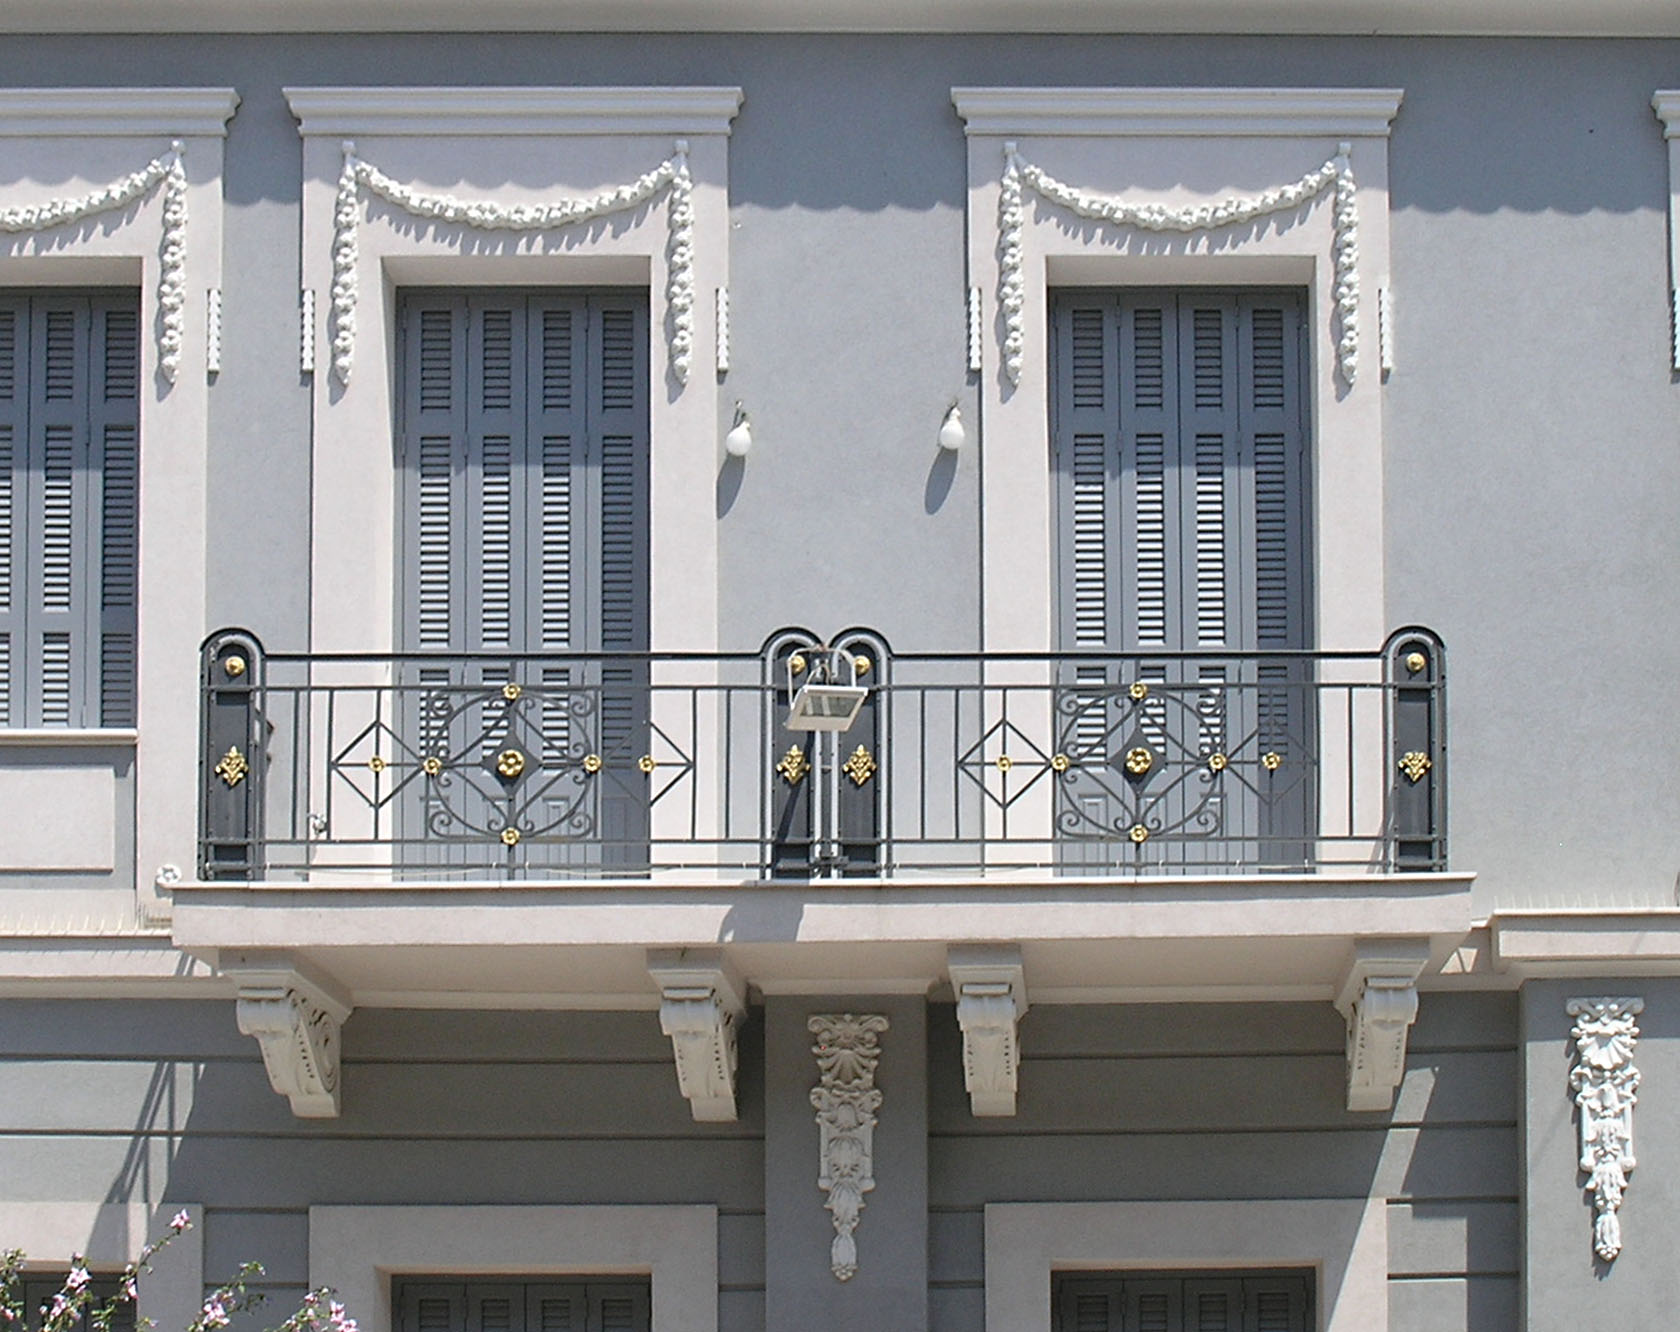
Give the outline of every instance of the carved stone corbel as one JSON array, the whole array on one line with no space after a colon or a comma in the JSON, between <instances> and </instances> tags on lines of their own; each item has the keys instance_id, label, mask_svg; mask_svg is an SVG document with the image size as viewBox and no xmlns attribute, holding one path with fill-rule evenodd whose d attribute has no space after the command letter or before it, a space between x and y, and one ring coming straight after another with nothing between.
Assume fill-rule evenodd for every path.
<instances>
[{"instance_id":1,"label":"carved stone corbel","mask_svg":"<svg viewBox=\"0 0 1680 1332\"><path fill-rule=\"evenodd\" d=\"M691 950L671 952L657 951L648 954L648 969L661 993L660 1018L662 1030L672 1041L680 1092L689 1102L696 1122L732 1122L736 1120L737 1026L746 1013L743 984L723 963L721 953L697 953Z\"/></svg>"},{"instance_id":2,"label":"carved stone corbel","mask_svg":"<svg viewBox=\"0 0 1680 1332\"><path fill-rule=\"evenodd\" d=\"M972 1113L978 1117L1003 1117L1015 1115L1019 1059L1018 1021L1028 1007L1020 949L1014 947L949 947L946 965L956 999L957 1019L963 1034L963 1058L965 1085L970 1096Z\"/></svg>"},{"instance_id":3,"label":"carved stone corbel","mask_svg":"<svg viewBox=\"0 0 1680 1332\"><path fill-rule=\"evenodd\" d=\"M332 1118L340 1113L340 1028L353 1006L319 977L304 974L294 963L243 959L235 963L223 962L220 970L237 984L236 1015L239 1031L257 1040L273 1090L287 1097L295 1116L303 1118Z\"/></svg>"},{"instance_id":4,"label":"carved stone corbel","mask_svg":"<svg viewBox=\"0 0 1680 1332\"><path fill-rule=\"evenodd\" d=\"M1583 997L1567 999L1566 1012L1575 1019L1572 1031L1577 1059L1568 1081L1579 1111L1580 1169L1588 1174L1586 1187L1592 1192L1594 1205L1594 1249L1601 1261L1612 1262L1623 1248L1619 1213L1630 1172L1636 1164L1633 1146L1633 1112L1641 1076L1632 1061L1639 1031L1634 1019L1643 1009L1643 1000L1636 997Z\"/></svg>"},{"instance_id":5,"label":"carved stone corbel","mask_svg":"<svg viewBox=\"0 0 1680 1332\"><path fill-rule=\"evenodd\" d=\"M1416 981L1429 960L1428 940L1360 940L1344 974L1334 1003L1347 1022L1347 1109L1354 1111L1386 1111L1392 1107L1394 1095L1403 1075L1409 1027L1415 1020L1418 1008Z\"/></svg>"}]
</instances>

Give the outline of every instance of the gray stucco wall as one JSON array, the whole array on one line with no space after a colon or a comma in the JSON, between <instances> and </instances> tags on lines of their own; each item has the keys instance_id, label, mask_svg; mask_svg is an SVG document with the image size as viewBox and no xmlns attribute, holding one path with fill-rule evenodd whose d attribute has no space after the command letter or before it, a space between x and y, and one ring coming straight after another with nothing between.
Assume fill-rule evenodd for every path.
<instances>
[{"instance_id":1,"label":"gray stucco wall","mask_svg":"<svg viewBox=\"0 0 1680 1332\"><path fill-rule=\"evenodd\" d=\"M1147 37L463 36L8 38L0 52L0 84L232 83L244 99L228 136L225 366L212 392L213 530L229 531L207 573L212 620L250 625L276 647L304 646L307 622L308 390L295 365L300 144L280 91L286 83L738 83L747 93L731 147L734 362L723 399L748 403L759 445L747 467L720 467L714 503L721 526L723 644L750 648L779 623L874 624L902 649L963 649L977 643L980 518L976 450L941 463L933 436L951 397L974 398L963 369L963 134L948 95L953 84L1386 85L1407 91L1391 140L1393 270L1398 367L1386 386L1388 623L1427 622L1443 632L1451 653L1453 863L1479 872L1478 904L1673 903L1680 852L1680 772L1671 761L1680 693L1675 567L1680 555L1677 389L1666 364L1665 154L1650 93L1677 80L1680 42ZM1640 800L1576 765L1589 752L1612 773L1637 777Z\"/></svg>"},{"instance_id":2,"label":"gray stucco wall","mask_svg":"<svg viewBox=\"0 0 1680 1332\"><path fill-rule=\"evenodd\" d=\"M0 1195L8 1201L67 1200L192 1202L205 1204L205 1278L219 1281L248 1258L267 1265L271 1326L308 1287L308 1206L337 1203L705 1203L719 1208L719 1327L746 1330L763 1326L764 1220L762 1024L749 1021L743 1033L740 1121L698 1126L678 1092L669 1045L653 1012L585 1014L361 1010L344 1027L344 1113L338 1120L300 1121L268 1084L255 1041L237 1033L232 1003L4 1001L0 1008Z\"/></svg>"},{"instance_id":3,"label":"gray stucco wall","mask_svg":"<svg viewBox=\"0 0 1680 1332\"><path fill-rule=\"evenodd\" d=\"M935 1005L929 1013L930 1327L935 1332L978 1332L984 1321L983 1208L994 1202L1119 1201L1389 1197L1390 1327L1396 1332L1505 1332L1518 1327L1518 1150L1514 995L1425 995L1408 1053L1406 1076L1391 1116L1345 1111L1343 1026L1330 1005L1036 1006L1023 1018L1019 1110L1013 1119L976 1119L964 1094L954 1009Z\"/></svg>"}]
</instances>

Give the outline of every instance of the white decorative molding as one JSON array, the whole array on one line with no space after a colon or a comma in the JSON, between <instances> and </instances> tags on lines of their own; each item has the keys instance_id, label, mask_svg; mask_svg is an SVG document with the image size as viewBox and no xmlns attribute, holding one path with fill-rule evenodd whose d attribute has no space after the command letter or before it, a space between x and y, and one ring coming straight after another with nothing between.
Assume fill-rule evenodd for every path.
<instances>
[{"instance_id":1,"label":"white decorative molding","mask_svg":"<svg viewBox=\"0 0 1680 1332\"><path fill-rule=\"evenodd\" d=\"M299 337L300 373L312 375L316 367L316 346L317 330L316 293L314 289L305 287L300 292L300 328Z\"/></svg>"},{"instance_id":2,"label":"white decorative molding","mask_svg":"<svg viewBox=\"0 0 1680 1332\"><path fill-rule=\"evenodd\" d=\"M1387 1111L1392 1107L1394 1094L1403 1076L1409 1029L1419 1010L1416 982L1430 959L1428 940L1360 940L1344 972L1335 1003L1347 1022L1347 1109L1354 1111Z\"/></svg>"},{"instance_id":3,"label":"white decorative molding","mask_svg":"<svg viewBox=\"0 0 1680 1332\"><path fill-rule=\"evenodd\" d=\"M1575 1043L1576 1062L1568 1081L1579 1111L1580 1169L1589 1175L1586 1186L1592 1195L1594 1207L1594 1251L1603 1262L1612 1262L1623 1248L1619 1213L1629 1174L1636 1164L1633 1147L1633 1114L1641 1075L1632 1062L1639 1030L1633 1019L1643 1010L1643 1000L1636 997L1583 997L1567 999L1566 1012L1575 1019L1571 1034Z\"/></svg>"},{"instance_id":4,"label":"white decorative molding","mask_svg":"<svg viewBox=\"0 0 1680 1332\"><path fill-rule=\"evenodd\" d=\"M970 372L979 372L982 368L983 335L982 290L978 285L968 288L967 301L967 367Z\"/></svg>"},{"instance_id":5,"label":"white decorative molding","mask_svg":"<svg viewBox=\"0 0 1680 1332\"><path fill-rule=\"evenodd\" d=\"M1051 136L1310 136L1337 138L1387 134L1404 94L1399 89L1233 88L1011 88L953 87L952 100L970 135Z\"/></svg>"},{"instance_id":6,"label":"white decorative molding","mask_svg":"<svg viewBox=\"0 0 1680 1332\"><path fill-rule=\"evenodd\" d=\"M175 138L168 149L137 170L82 195L0 209L0 231L11 233L37 233L125 207L163 185L162 236L160 247L158 299L161 310L158 338L161 372L168 383L175 383L179 373L184 331L187 202L187 180L183 164L184 143Z\"/></svg>"},{"instance_id":7,"label":"white decorative molding","mask_svg":"<svg viewBox=\"0 0 1680 1332\"><path fill-rule=\"evenodd\" d=\"M219 970L234 980L237 987L236 1015L239 1031L257 1039L273 1090L289 1099L294 1115L304 1118L332 1118L340 1112L340 1029L353 1007L324 983L282 962L224 963Z\"/></svg>"},{"instance_id":8,"label":"white decorative molding","mask_svg":"<svg viewBox=\"0 0 1680 1332\"><path fill-rule=\"evenodd\" d=\"M222 335L222 291L218 288L213 287L206 290L206 374L219 374L221 367Z\"/></svg>"},{"instance_id":9,"label":"white decorative molding","mask_svg":"<svg viewBox=\"0 0 1680 1332\"><path fill-rule=\"evenodd\" d=\"M1670 364L1672 369L1680 371L1680 90L1659 90L1653 94L1652 105L1663 126L1668 150L1669 172L1669 268Z\"/></svg>"},{"instance_id":10,"label":"white decorative molding","mask_svg":"<svg viewBox=\"0 0 1680 1332\"><path fill-rule=\"evenodd\" d=\"M332 297L334 373L342 385L350 383L354 357L358 287L356 271L362 188L414 217L484 230L529 232L550 230L639 208L662 191L668 191L668 225L667 334L672 371L679 384L687 384L692 363L694 280L692 179L688 168L688 141L678 139L670 157L631 182L586 197L535 204L502 204L488 199L466 200L450 195L424 191L399 182L356 155L354 141L346 140L335 208Z\"/></svg>"},{"instance_id":11,"label":"white decorative molding","mask_svg":"<svg viewBox=\"0 0 1680 1332\"><path fill-rule=\"evenodd\" d=\"M955 995L957 1020L963 1034L964 1084L970 1096L972 1113L978 1117L1003 1117L1015 1115L1019 1060L1018 1021L1029 1008L1019 948L952 946L947 953L947 969Z\"/></svg>"},{"instance_id":12,"label":"white decorative molding","mask_svg":"<svg viewBox=\"0 0 1680 1332\"><path fill-rule=\"evenodd\" d=\"M855 1233L864 1204L863 1194L873 1190L873 1131L883 1095L873 1084L880 1055L878 1038L890 1025L886 1015L842 1013L810 1016L807 1027L818 1039L812 1049L818 1064L819 1082L810 1095L820 1133L818 1187L825 1190L836 1236L831 1245L831 1271L839 1281L851 1280L858 1268Z\"/></svg>"},{"instance_id":13,"label":"white decorative molding","mask_svg":"<svg viewBox=\"0 0 1680 1332\"><path fill-rule=\"evenodd\" d=\"M1116 197L1081 190L1062 182L1023 158L1012 140L1004 144L1005 163L999 209L1001 267L998 297L1004 313L1004 370L1011 384L1019 385L1025 357L1024 190L1030 188L1041 197L1083 219L1155 232L1199 232L1245 223L1270 214L1293 211L1333 188L1335 201L1333 249L1338 336L1336 345L1337 363L1344 381L1351 386L1357 378L1359 285L1356 187L1350 161L1351 141L1339 142L1336 155L1292 183L1252 196L1231 196L1179 208L1157 203L1132 203Z\"/></svg>"},{"instance_id":14,"label":"white decorative molding","mask_svg":"<svg viewBox=\"0 0 1680 1332\"><path fill-rule=\"evenodd\" d=\"M289 87L282 89L303 135L436 137L441 136L645 135L650 136L727 134L744 98L739 87Z\"/></svg>"},{"instance_id":15,"label":"white decorative molding","mask_svg":"<svg viewBox=\"0 0 1680 1332\"><path fill-rule=\"evenodd\" d=\"M1394 370L1394 360L1392 318L1392 300L1390 288L1385 285L1377 289L1377 301L1379 357L1379 368L1385 377Z\"/></svg>"},{"instance_id":16,"label":"white decorative molding","mask_svg":"<svg viewBox=\"0 0 1680 1332\"><path fill-rule=\"evenodd\" d=\"M729 292L727 287L719 287L716 291L715 357L717 374L722 375L727 374L730 368L730 323Z\"/></svg>"},{"instance_id":17,"label":"white decorative molding","mask_svg":"<svg viewBox=\"0 0 1680 1332\"><path fill-rule=\"evenodd\" d=\"M737 1027L745 1015L744 987L716 952L702 953L656 951L648 955L648 970L660 991L660 1020L662 1032L672 1040L680 1093L691 1103L694 1120L701 1122L732 1122L736 1120Z\"/></svg>"}]
</instances>

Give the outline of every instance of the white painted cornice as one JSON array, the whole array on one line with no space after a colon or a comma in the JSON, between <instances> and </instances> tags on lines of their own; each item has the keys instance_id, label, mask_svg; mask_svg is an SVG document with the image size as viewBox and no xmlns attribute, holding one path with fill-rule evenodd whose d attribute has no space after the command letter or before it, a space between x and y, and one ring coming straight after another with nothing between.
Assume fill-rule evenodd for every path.
<instances>
[{"instance_id":1,"label":"white painted cornice","mask_svg":"<svg viewBox=\"0 0 1680 1332\"><path fill-rule=\"evenodd\" d=\"M225 137L227 123L239 104L239 96L233 88L130 88L0 88L0 136L24 137L110 136L115 137Z\"/></svg>"},{"instance_id":2,"label":"white painted cornice","mask_svg":"<svg viewBox=\"0 0 1680 1332\"><path fill-rule=\"evenodd\" d=\"M1387 136L1404 94L1400 89L1314 88L1035 88L953 87L951 96L968 135L1203 136Z\"/></svg>"},{"instance_id":3,"label":"white painted cornice","mask_svg":"<svg viewBox=\"0 0 1680 1332\"><path fill-rule=\"evenodd\" d=\"M0 728L0 748L80 748L133 747L138 739L138 730L130 728Z\"/></svg>"},{"instance_id":4,"label":"white painted cornice","mask_svg":"<svg viewBox=\"0 0 1680 1332\"><path fill-rule=\"evenodd\" d=\"M1680 36L1680 16L1663 0L1404 0L1033 0L923 0L912 7L897 0L714 0L699 6L692 0L481 0L469 9L456 0L122 0L6 0L0 7L1 32L619 31L1219 33L1406 35Z\"/></svg>"},{"instance_id":5,"label":"white painted cornice","mask_svg":"<svg viewBox=\"0 0 1680 1332\"><path fill-rule=\"evenodd\" d=\"M1487 922L1493 970L1521 978L1680 976L1680 908L1565 908L1561 909L1498 911Z\"/></svg>"},{"instance_id":6,"label":"white painted cornice","mask_svg":"<svg viewBox=\"0 0 1680 1332\"><path fill-rule=\"evenodd\" d=\"M433 136L438 135L680 135L727 134L744 97L739 87L619 87L426 87L404 88L346 87L290 87L282 89L303 135Z\"/></svg>"}]
</instances>

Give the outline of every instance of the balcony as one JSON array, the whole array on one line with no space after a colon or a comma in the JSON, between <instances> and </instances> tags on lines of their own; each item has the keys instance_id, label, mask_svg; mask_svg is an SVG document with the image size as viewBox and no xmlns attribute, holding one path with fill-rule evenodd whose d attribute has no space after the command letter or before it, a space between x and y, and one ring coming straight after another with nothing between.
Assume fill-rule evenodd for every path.
<instances>
[{"instance_id":1,"label":"balcony","mask_svg":"<svg viewBox=\"0 0 1680 1332\"><path fill-rule=\"evenodd\" d=\"M343 886L467 883L708 882L1116 880L1163 876L1388 876L1446 869L1445 654L1431 631L1408 627L1374 651L1124 655L895 653L877 636L854 632L829 647L798 631L781 632L752 654L383 655L271 653L250 633L215 633L204 647L199 879ZM852 661L865 694L855 720L843 731L788 729L794 694Z\"/></svg>"}]
</instances>

